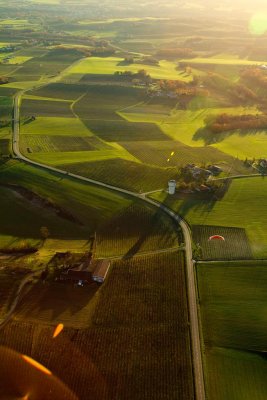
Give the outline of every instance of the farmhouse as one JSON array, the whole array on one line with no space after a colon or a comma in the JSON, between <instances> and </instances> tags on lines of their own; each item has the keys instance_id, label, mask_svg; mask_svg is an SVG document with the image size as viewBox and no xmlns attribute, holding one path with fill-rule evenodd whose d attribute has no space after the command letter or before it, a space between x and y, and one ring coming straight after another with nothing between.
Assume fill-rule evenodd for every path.
<instances>
[{"instance_id":1,"label":"farmhouse","mask_svg":"<svg viewBox=\"0 0 267 400\"><path fill-rule=\"evenodd\" d=\"M106 259L97 260L93 259L92 253L89 253L88 257L83 262L79 262L69 266L68 269L62 272L59 279L61 281L71 281L77 283L81 285L94 281L96 282L103 283L107 275L110 265L110 261Z\"/></svg>"},{"instance_id":2,"label":"farmhouse","mask_svg":"<svg viewBox=\"0 0 267 400\"><path fill-rule=\"evenodd\" d=\"M92 279L96 282L101 283L103 283L108 273L110 266L110 261L106 259L102 259L104 260L97 260L93 262L94 268L92 275Z\"/></svg>"}]
</instances>

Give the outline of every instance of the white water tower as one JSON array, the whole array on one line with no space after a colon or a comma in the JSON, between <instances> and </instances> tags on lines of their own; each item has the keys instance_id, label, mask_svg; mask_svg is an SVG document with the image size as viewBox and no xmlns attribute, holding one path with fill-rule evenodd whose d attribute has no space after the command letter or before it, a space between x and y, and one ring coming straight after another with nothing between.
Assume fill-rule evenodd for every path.
<instances>
[{"instance_id":1,"label":"white water tower","mask_svg":"<svg viewBox=\"0 0 267 400\"><path fill-rule=\"evenodd\" d=\"M175 194L176 188L176 181L174 180L170 180L168 183L168 193L171 195Z\"/></svg>"}]
</instances>

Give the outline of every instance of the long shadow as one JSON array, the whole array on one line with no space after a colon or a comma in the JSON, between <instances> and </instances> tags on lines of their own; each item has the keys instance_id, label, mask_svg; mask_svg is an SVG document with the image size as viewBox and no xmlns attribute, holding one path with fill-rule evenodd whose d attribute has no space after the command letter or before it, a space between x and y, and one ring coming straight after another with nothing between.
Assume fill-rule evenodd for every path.
<instances>
[{"instance_id":1,"label":"long shadow","mask_svg":"<svg viewBox=\"0 0 267 400\"><path fill-rule=\"evenodd\" d=\"M137 241L127 252L123 257L124 261L126 259L132 258L140 249L143 244L146 240L153 232L155 228L155 226L157 222L162 216L163 211L159 208L157 208L156 211L151 220L151 222L143 231Z\"/></svg>"},{"instance_id":2,"label":"long shadow","mask_svg":"<svg viewBox=\"0 0 267 400\"><path fill-rule=\"evenodd\" d=\"M68 310L69 314L74 317L79 311L86 307L99 288L97 284L92 282L91 284L82 288L74 287L73 283L48 283L44 284L39 282L35 285L34 285L21 301L18 305L16 313L21 315L27 319L35 318L48 319L52 321L57 319Z\"/></svg>"},{"instance_id":3,"label":"long shadow","mask_svg":"<svg viewBox=\"0 0 267 400\"><path fill-rule=\"evenodd\" d=\"M195 133L193 136L193 140L196 141L203 140L205 144L206 145L210 145L212 144L221 142L234 134L236 135L237 134L241 137L256 135L260 132L260 133L264 133L263 132L267 135L267 129L261 128L263 129L237 129L230 131L215 133L210 130L206 127L202 128L199 128Z\"/></svg>"}]
</instances>

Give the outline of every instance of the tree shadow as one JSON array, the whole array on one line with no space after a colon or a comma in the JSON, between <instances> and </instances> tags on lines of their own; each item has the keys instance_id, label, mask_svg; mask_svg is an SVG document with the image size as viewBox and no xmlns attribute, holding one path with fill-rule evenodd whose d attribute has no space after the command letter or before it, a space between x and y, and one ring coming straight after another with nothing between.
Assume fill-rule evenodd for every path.
<instances>
[{"instance_id":1,"label":"tree shadow","mask_svg":"<svg viewBox=\"0 0 267 400\"><path fill-rule=\"evenodd\" d=\"M158 219L162 218L162 214L163 212L161 208L157 208L155 213L154 213L152 217L151 222L142 232L140 236L136 242L127 252L123 257L123 260L129 259L133 257L134 255L138 253L144 243L149 236L154 232L155 226L158 221Z\"/></svg>"},{"instance_id":2,"label":"tree shadow","mask_svg":"<svg viewBox=\"0 0 267 400\"><path fill-rule=\"evenodd\" d=\"M210 145L212 144L221 142L231 136L237 134L241 137L250 136L254 136L260 133L265 133L267 136L267 129L261 128L263 129L236 129L234 130L217 133L213 132L209 129L206 127L202 127L204 128L199 128L194 134L192 139L195 141L199 141L200 140L204 141L205 145Z\"/></svg>"}]
</instances>

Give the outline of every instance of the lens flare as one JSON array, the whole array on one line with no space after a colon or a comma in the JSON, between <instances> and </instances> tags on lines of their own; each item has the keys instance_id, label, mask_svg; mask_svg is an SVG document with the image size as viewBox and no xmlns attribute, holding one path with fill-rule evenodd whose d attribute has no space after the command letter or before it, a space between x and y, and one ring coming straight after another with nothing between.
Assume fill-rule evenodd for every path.
<instances>
[{"instance_id":1,"label":"lens flare","mask_svg":"<svg viewBox=\"0 0 267 400\"><path fill-rule=\"evenodd\" d=\"M53 336L53 338L56 338L61 332L64 328L64 326L61 322L60 325L59 323L55 329Z\"/></svg>"},{"instance_id":2,"label":"lens flare","mask_svg":"<svg viewBox=\"0 0 267 400\"><path fill-rule=\"evenodd\" d=\"M174 154L174 150L172 153L171 151L171 156L175 155Z\"/></svg>"},{"instance_id":3,"label":"lens flare","mask_svg":"<svg viewBox=\"0 0 267 400\"><path fill-rule=\"evenodd\" d=\"M25 355L22 355L22 358L27 362L42 372L48 375L52 375L51 371L50 371L42 365L36 361L29 357Z\"/></svg>"},{"instance_id":4,"label":"lens flare","mask_svg":"<svg viewBox=\"0 0 267 400\"><path fill-rule=\"evenodd\" d=\"M249 29L251 33L256 35L260 35L264 34L267 30L267 13L263 12L259 13L255 13L252 17L249 23Z\"/></svg>"}]
</instances>

